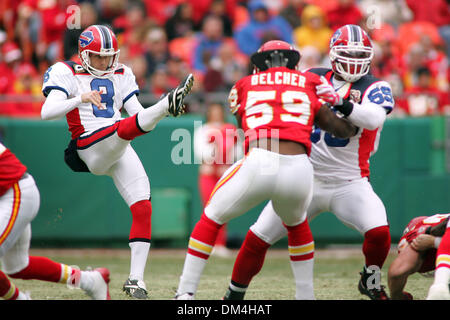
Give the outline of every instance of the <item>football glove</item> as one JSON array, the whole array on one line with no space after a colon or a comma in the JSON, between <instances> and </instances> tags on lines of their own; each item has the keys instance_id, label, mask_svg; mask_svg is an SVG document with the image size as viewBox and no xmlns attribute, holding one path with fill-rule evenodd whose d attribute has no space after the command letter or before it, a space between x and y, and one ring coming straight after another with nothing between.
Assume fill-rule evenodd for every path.
<instances>
[{"instance_id":1,"label":"football glove","mask_svg":"<svg viewBox=\"0 0 450 320\"><path fill-rule=\"evenodd\" d=\"M169 113L176 117L181 114L185 112L184 98L189 94L192 88L194 82L194 78L192 74L189 74L181 83L178 87L169 92L168 97L169 107L168 109Z\"/></svg>"},{"instance_id":2,"label":"football glove","mask_svg":"<svg viewBox=\"0 0 450 320\"><path fill-rule=\"evenodd\" d=\"M326 77L320 76L321 84L317 85L316 88L316 93L319 98L332 105L332 106L337 105L339 105L343 103L342 96L341 98L337 92L336 92L334 88L325 78Z\"/></svg>"}]
</instances>

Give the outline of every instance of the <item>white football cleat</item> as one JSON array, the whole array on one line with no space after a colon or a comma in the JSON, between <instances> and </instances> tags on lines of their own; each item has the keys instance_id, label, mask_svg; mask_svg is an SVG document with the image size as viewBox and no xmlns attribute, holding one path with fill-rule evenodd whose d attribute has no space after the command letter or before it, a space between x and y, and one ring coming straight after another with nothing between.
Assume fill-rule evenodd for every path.
<instances>
[{"instance_id":1,"label":"white football cleat","mask_svg":"<svg viewBox=\"0 0 450 320\"><path fill-rule=\"evenodd\" d=\"M85 290L86 294L87 294L94 300L112 300L109 293L110 271L106 268L97 268L92 271L86 271L91 273L92 278L94 279L94 283L91 290Z\"/></svg>"},{"instance_id":2,"label":"white football cleat","mask_svg":"<svg viewBox=\"0 0 450 320\"><path fill-rule=\"evenodd\" d=\"M433 284L430 288L426 300L450 300L450 293L449 286L444 284Z\"/></svg>"}]
</instances>

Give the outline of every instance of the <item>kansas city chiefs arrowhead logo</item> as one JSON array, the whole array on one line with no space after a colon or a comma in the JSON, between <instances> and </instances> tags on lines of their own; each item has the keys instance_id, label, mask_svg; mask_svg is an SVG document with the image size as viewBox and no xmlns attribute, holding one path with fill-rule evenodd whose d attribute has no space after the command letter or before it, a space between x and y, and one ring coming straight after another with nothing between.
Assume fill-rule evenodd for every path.
<instances>
[{"instance_id":1,"label":"kansas city chiefs arrowhead logo","mask_svg":"<svg viewBox=\"0 0 450 320\"><path fill-rule=\"evenodd\" d=\"M80 46L84 48L92 42L94 38L92 31L86 31L81 34L79 38Z\"/></svg>"}]
</instances>

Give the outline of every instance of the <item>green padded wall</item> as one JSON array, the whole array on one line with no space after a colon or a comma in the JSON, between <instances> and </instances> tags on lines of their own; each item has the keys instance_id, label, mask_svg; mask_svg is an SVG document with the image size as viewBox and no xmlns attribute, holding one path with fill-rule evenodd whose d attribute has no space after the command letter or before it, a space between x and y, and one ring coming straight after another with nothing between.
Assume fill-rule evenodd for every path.
<instances>
[{"instance_id":1,"label":"green padded wall","mask_svg":"<svg viewBox=\"0 0 450 320\"><path fill-rule=\"evenodd\" d=\"M0 118L0 133L2 140L27 166L37 183L41 193L41 206L39 214L32 224L34 243L41 246L77 245L106 245L126 244L131 223L131 218L128 208L116 190L110 178L97 176L87 173L73 173L63 162L63 152L70 138L65 121L23 120ZM449 189L450 177L446 170L445 148L446 124L444 117L388 119L383 129L378 152L371 158L371 180L375 190L385 204L390 222L393 241L398 240L405 226L412 217L450 211ZM198 164L193 163L173 164L172 153L193 161L193 152L191 148L179 149L182 143L191 143L187 139L192 138L194 122L203 120L200 116L186 115L181 117L163 119L152 132L134 140L132 144L143 163L151 182L153 210L153 240L165 240L164 245L171 245L167 240L181 240L184 244L202 212L197 185ZM310 223L316 243L359 242L363 239L358 233L344 226L331 213L324 213ZM228 228L229 238L239 243L265 204L261 204L245 215L230 222Z\"/></svg>"}]
</instances>

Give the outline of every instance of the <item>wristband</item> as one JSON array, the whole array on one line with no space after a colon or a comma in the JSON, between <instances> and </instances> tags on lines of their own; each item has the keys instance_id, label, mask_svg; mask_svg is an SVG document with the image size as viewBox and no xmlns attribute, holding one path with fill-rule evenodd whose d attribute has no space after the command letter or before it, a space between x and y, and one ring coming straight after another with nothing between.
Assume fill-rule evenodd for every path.
<instances>
[{"instance_id":1,"label":"wristband","mask_svg":"<svg viewBox=\"0 0 450 320\"><path fill-rule=\"evenodd\" d=\"M338 105L334 106L335 109L339 111L345 116L347 117L348 116L352 113L353 109L353 103L348 100L344 100L344 102L340 105Z\"/></svg>"}]
</instances>

